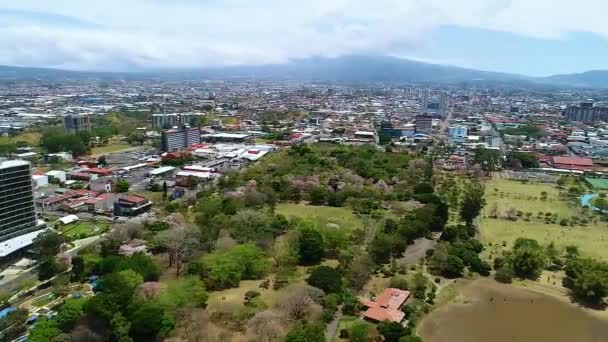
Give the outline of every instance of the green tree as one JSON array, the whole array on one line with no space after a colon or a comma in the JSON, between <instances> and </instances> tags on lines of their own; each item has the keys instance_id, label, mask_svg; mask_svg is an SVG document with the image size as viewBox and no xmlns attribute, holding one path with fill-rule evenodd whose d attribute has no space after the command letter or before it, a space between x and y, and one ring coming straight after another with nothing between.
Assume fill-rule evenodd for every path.
<instances>
[{"instance_id":1,"label":"green tree","mask_svg":"<svg viewBox=\"0 0 608 342\"><path fill-rule=\"evenodd\" d=\"M335 269L331 267L327 266L319 266L314 269L311 274L307 280L308 284L316 287L322 290L326 293L334 293L341 292L342 288L342 277L340 273Z\"/></svg>"},{"instance_id":2,"label":"green tree","mask_svg":"<svg viewBox=\"0 0 608 342\"><path fill-rule=\"evenodd\" d=\"M500 169L503 161L501 153L499 150L489 149L479 146L475 151L474 159L475 163L481 165L482 169L487 172L491 171L495 171Z\"/></svg>"},{"instance_id":3,"label":"green tree","mask_svg":"<svg viewBox=\"0 0 608 342\"><path fill-rule=\"evenodd\" d=\"M72 266L72 273L74 280L79 281L80 281L84 280L85 274L85 264L84 259L81 255L77 255L73 257L71 262Z\"/></svg>"},{"instance_id":4,"label":"green tree","mask_svg":"<svg viewBox=\"0 0 608 342\"><path fill-rule=\"evenodd\" d=\"M203 281L197 277L189 276L169 283L166 290L159 297L158 301L163 307L168 309L187 308L204 308L206 305L208 297Z\"/></svg>"},{"instance_id":5,"label":"green tree","mask_svg":"<svg viewBox=\"0 0 608 342\"><path fill-rule=\"evenodd\" d=\"M56 322L58 327L65 332L71 331L74 327L76 322L81 316L83 312L83 307L86 302L86 298L80 298L76 299L72 298L71 299L67 299L59 310L57 316L54 318Z\"/></svg>"},{"instance_id":6,"label":"green tree","mask_svg":"<svg viewBox=\"0 0 608 342\"><path fill-rule=\"evenodd\" d=\"M324 325L317 322L298 322L292 329L285 338L284 342L322 342L326 341L325 334L325 330Z\"/></svg>"},{"instance_id":7,"label":"green tree","mask_svg":"<svg viewBox=\"0 0 608 342\"><path fill-rule=\"evenodd\" d=\"M400 338L404 336L409 334L409 330L401 325L400 323L394 322L389 322L385 321L378 324L377 328L380 334L384 337L384 341L389 342L399 342Z\"/></svg>"},{"instance_id":8,"label":"green tree","mask_svg":"<svg viewBox=\"0 0 608 342\"><path fill-rule=\"evenodd\" d=\"M47 320L45 317L40 317L33 328L29 332L28 341L35 342L48 342L53 340L57 336L63 332L58 328L57 323L53 320Z\"/></svg>"},{"instance_id":9,"label":"green tree","mask_svg":"<svg viewBox=\"0 0 608 342\"><path fill-rule=\"evenodd\" d=\"M241 242L254 241L268 237L273 237L273 233L271 228L271 216L262 211L250 209L245 209L236 213L231 219L233 235Z\"/></svg>"},{"instance_id":10,"label":"green tree","mask_svg":"<svg viewBox=\"0 0 608 342\"><path fill-rule=\"evenodd\" d=\"M112 330L114 336L118 342L131 342L132 338L129 335L131 324L129 320L123 316L123 314L117 311L114 315L110 323Z\"/></svg>"},{"instance_id":11,"label":"green tree","mask_svg":"<svg viewBox=\"0 0 608 342\"><path fill-rule=\"evenodd\" d=\"M166 329L169 323L166 318L164 309L159 304L153 303L143 303L138 309L134 311L130 318L131 323L130 334L136 341L151 341L155 340L160 332Z\"/></svg>"},{"instance_id":12,"label":"green tree","mask_svg":"<svg viewBox=\"0 0 608 342\"><path fill-rule=\"evenodd\" d=\"M485 206L486 202L484 198L484 188L482 184L476 181L468 183L464 190L463 196L461 204L460 215L463 220L469 225L471 225L473 221L480 213L482 208Z\"/></svg>"},{"instance_id":13,"label":"green tree","mask_svg":"<svg viewBox=\"0 0 608 342\"><path fill-rule=\"evenodd\" d=\"M353 342L368 342L369 340L370 325L368 323L364 322L356 322L351 326L350 331L350 341Z\"/></svg>"},{"instance_id":14,"label":"green tree","mask_svg":"<svg viewBox=\"0 0 608 342\"><path fill-rule=\"evenodd\" d=\"M41 281L47 280L51 278L57 274L61 272L61 266L56 262L55 258L49 257L41 263L38 267L38 279Z\"/></svg>"},{"instance_id":15,"label":"green tree","mask_svg":"<svg viewBox=\"0 0 608 342\"><path fill-rule=\"evenodd\" d=\"M47 259L51 257L55 257L60 251L61 246L66 240L65 236L62 235L53 230L49 229L35 237L32 244L32 249L34 253L38 258L42 260Z\"/></svg>"},{"instance_id":16,"label":"green tree","mask_svg":"<svg viewBox=\"0 0 608 342\"><path fill-rule=\"evenodd\" d=\"M523 278L536 279L547 264L547 259L542 248L537 241L532 239L519 238L515 241L511 257L511 261L513 268L513 270L517 276Z\"/></svg>"},{"instance_id":17,"label":"green tree","mask_svg":"<svg viewBox=\"0 0 608 342\"><path fill-rule=\"evenodd\" d=\"M129 190L130 186L129 182L124 179L120 178L116 181L115 186L115 192L120 193L127 193Z\"/></svg>"},{"instance_id":18,"label":"green tree","mask_svg":"<svg viewBox=\"0 0 608 342\"><path fill-rule=\"evenodd\" d=\"M313 205L321 205L325 204L328 196L327 190L322 186L315 186L310 192L310 203Z\"/></svg>"},{"instance_id":19,"label":"green tree","mask_svg":"<svg viewBox=\"0 0 608 342\"><path fill-rule=\"evenodd\" d=\"M323 258L325 249L324 244L324 240L322 235L317 229L306 227L300 230L299 245L299 259L301 264L306 265L313 265L319 263Z\"/></svg>"}]
</instances>

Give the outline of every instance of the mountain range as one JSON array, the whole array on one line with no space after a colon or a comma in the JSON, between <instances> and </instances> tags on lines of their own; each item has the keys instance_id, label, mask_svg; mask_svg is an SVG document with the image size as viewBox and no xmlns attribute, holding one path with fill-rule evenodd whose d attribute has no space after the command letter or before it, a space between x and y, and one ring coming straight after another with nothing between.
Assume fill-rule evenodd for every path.
<instances>
[{"instance_id":1,"label":"mountain range","mask_svg":"<svg viewBox=\"0 0 608 342\"><path fill-rule=\"evenodd\" d=\"M589 71L585 73L557 75L546 77L537 77L477 70L451 66L427 63L394 57L378 56L344 56L333 58L318 57L294 60L284 64L251 65L193 69L140 69L130 72L73 71L60 69L0 66L0 79L27 80L71 80L94 79L106 80L165 79L169 80L200 79L249 79L272 80L335 81L356 82L354 81L377 82L450 83L475 81L496 82L515 82L519 84L540 85L550 85L571 87L608 88L608 70Z\"/></svg>"}]
</instances>

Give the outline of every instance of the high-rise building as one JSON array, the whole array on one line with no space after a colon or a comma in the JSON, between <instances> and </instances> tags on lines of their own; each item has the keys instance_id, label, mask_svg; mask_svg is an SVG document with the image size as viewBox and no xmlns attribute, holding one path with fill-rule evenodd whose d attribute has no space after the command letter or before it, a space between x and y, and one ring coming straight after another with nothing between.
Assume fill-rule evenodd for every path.
<instances>
[{"instance_id":1,"label":"high-rise building","mask_svg":"<svg viewBox=\"0 0 608 342\"><path fill-rule=\"evenodd\" d=\"M192 145L201 143L201 132L200 128L196 127L192 128L184 128L166 130L162 132L161 137L161 150L165 152L169 152L174 151L191 146Z\"/></svg>"},{"instance_id":2,"label":"high-rise building","mask_svg":"<svg viewBox=\"0 0 608 342\"><path fill-rule=\"evenodd\" d=\"M33 190L31 166L29 162L18 160L8 160L0 163L0 257L4 257L20 249L31 245L34 238L46 228L44 224L39 224L36 216Z\"/></svg>"},{"instance_id":3,"label":"high-rise building","mask_svg":"<svg viewBox=\"0 0 608 342\"><path fill-rule=\"evenodd\" d=\"M570 106L565 110L564 115L568 120L573 121L589 122L598 121L608 121L608 108L604 107L596 107L590 102L584 102L577 106Z\"/></svg>"},{"instance_id":4,"label":"high-rise building","mask_svg":"<svg viewBox=\"0 0 608 342\"><path fill-rule=\"evenodd\" d=\"M168 129L176 126L180 127L184 125L197 126L196 121L204 114L196 113L173 113L171 114L153 114L152 119L153 127L157 129Z\"/></svg>"},{"instance_id":5,"label":"high-rise building","mask_svg":"<svg viewBox=\"0 0 608 342\"><path fill-rule=\"evenodd\" d=\"M429 89L425 89L422 93L421 100L420 104L421 114L425 114L428 110L428 105L429 101L430 93Z\"/></svg>"},{"instance_id":6,"label":"high-rise building","mask_svg":"<svg viewBox=\"0 0 608 342\"><path fill-rule=\"evenodd\" d=\"M442 91L439 96L438 110L438 114L442 117L444 117L446 114L448 107L448 97L446 93Z\"/></svg>"},{"instance_id":7,"label":"high-rise building","mask_svg":"<svg viewBox=\"0 0 608 342\"><path fill-rule=\"evenodd\" d=\"M433 117L432 115L428 115L422 114L424 115L417 115L415 121L415 129L416 133L422 133L428 135L432 134L432 123Z\"/></svg>"},{"instance_id":8,"label":"high-rise building","mask_svg":"<svg viewBox=\"0 0 608 342\"><path fill-rule=\"evenodd\" d=\"M69 134L75 134L82 131L90 131L91 127L91 124L89 115L73 114L69 114L64 117L64 124L65 132Z\"/></svg>"}]
</instances>

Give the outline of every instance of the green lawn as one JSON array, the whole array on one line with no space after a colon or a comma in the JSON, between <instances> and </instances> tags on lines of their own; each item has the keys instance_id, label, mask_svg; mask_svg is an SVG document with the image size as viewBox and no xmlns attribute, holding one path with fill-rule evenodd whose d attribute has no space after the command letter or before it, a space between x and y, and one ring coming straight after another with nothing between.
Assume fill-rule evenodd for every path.
<instances>
[{"instance_id":1,"label":"green lawn","mask_svg":"<svg viewBox=\"0 0 608 342\"><path fill-rule=\"evenodd\" d=\"M109 226L109 223L100 221L96 222L86 221L79 221L60 227L59 229L62 233L68 237L73 238L79 238L83 235L90 235L95 231L95 227L100 228L96 231L99 233L106 231Z\"/></svg>"},{"instance_id":2,"label":"green lawn","mask_svg":"<svg viewBox=\"0 0 608 342\"><path fill-rule=\"evenodd\" d=\"M54 296L51 297L51 294L50 294L43 297L32 302L31 304L33 307L37 307L39 308L44 306L48 304L57 298Z\"/></svg>"},{"instance_id":3,"label":"green lawn","mask_svg":"<svg viewBox=\"0 0 608 342\"><path fill-rule=\"evenodd\" d=\"M302 203L297 204L293 203L281 203L276 206L276 213L284 215L287 217L296 217L315 220L320 226L324 226L330 223L336 224L342 228L354 229L363 228L363 221L353 213L350 208L338 207L316 206L309 205Z\"/></svg>"},{"instance_id":4,"label":"green lawn","mask_svg":"<svg viewBox=\"0 0 608 342\"><path fill-rule=\"evenodd\" d=\"M91 155L96 156L126 150L133 148L133 146L126 144L108 144L110 145L95 147L91 149Z\"/></svg>"},{"instance_id":5,"label":"green lawn","mask_svg":"<svg viewBox=\"0 0 608 342\"><path fill-rule=\"evenodd\" d=\"M548 184L524 183L500 179L495 179L486 183L486 199L487 203L479 220L481 240L486 244L493 243L488 252L501 253L503 240L507 242L507 248L511 248L514 240L520 237L536 239L542 244L553 242L559 247L564 247L568 245L577 245L582 253L584 255L608 261L608 225L602 221L592 222L586 225L564 226L557 224L546 224L543 219L537 219L538 212L558 214L558 222L562 219L569 219L574 216L581 219L586 217L590 222L592 217L589 211L567 201L559 199L559 190L553 185ZM526 213L530 211L533 215L529 222L519 217L516 221L507 220L504 215L504 211L510 208ZM496 206L501 213L502 218L495 219L490 217L490 212ZM539 194L543 191L547 192L547 200L541 200Z\"/></svg>"}]
</instances>

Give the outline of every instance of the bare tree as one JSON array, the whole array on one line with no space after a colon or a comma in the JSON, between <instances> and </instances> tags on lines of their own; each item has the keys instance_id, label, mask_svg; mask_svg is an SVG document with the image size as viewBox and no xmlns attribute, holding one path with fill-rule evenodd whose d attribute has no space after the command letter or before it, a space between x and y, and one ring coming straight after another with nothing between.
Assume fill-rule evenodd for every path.
<instances>
[{"instance_id":1,"label":"bare tree","mask_svg":"<svg viewBox=\"0 0 608 342\"><path fill-rule=\"evenodd\" d=\"M194 250L198 247L200 243L197 237L197 231L193 229L182 227L176 228L160 232L156 238L159 244L168 249L169 257L169 267L176 266L176 276L179 276L183 265L191 255Z\"/></svg>"},{"instance_id":2,"label":"bare tree","mask_svg":"<svg viewBox=\"0 0 608 342\"><path fill-rule=\"evenodd\" d=\"M281 341L285 333L285 329L281 324L282 318L281 314L272 310L266 310L257 313L249 322L249 326L248 330L255 336L254 341L269 342Z\"/></svg>"},{"instance_id":3,"label":"bare tree","mask_svg":"<svg viewBox=\"0 0 608 342\"><path fill-rule=\"evenodd\" d=\"M517 211L513 208L508 208L505 212L507 219L512 220L516 220L516 215Z\"/></svg>"},{"instance_id":4,"label":"bare tree","mask_svg":"<svg viewBox=\"0 0 608 342\"><path fill-rule=\"evenodd\" d=\"M284 290L283 295L277 303L277 307L286 313L291 319L296 320L306 317L309 313L312 306L319 303L324 293L322 290L308 285L292 285Z\"/></svg>"}]
</instances>

